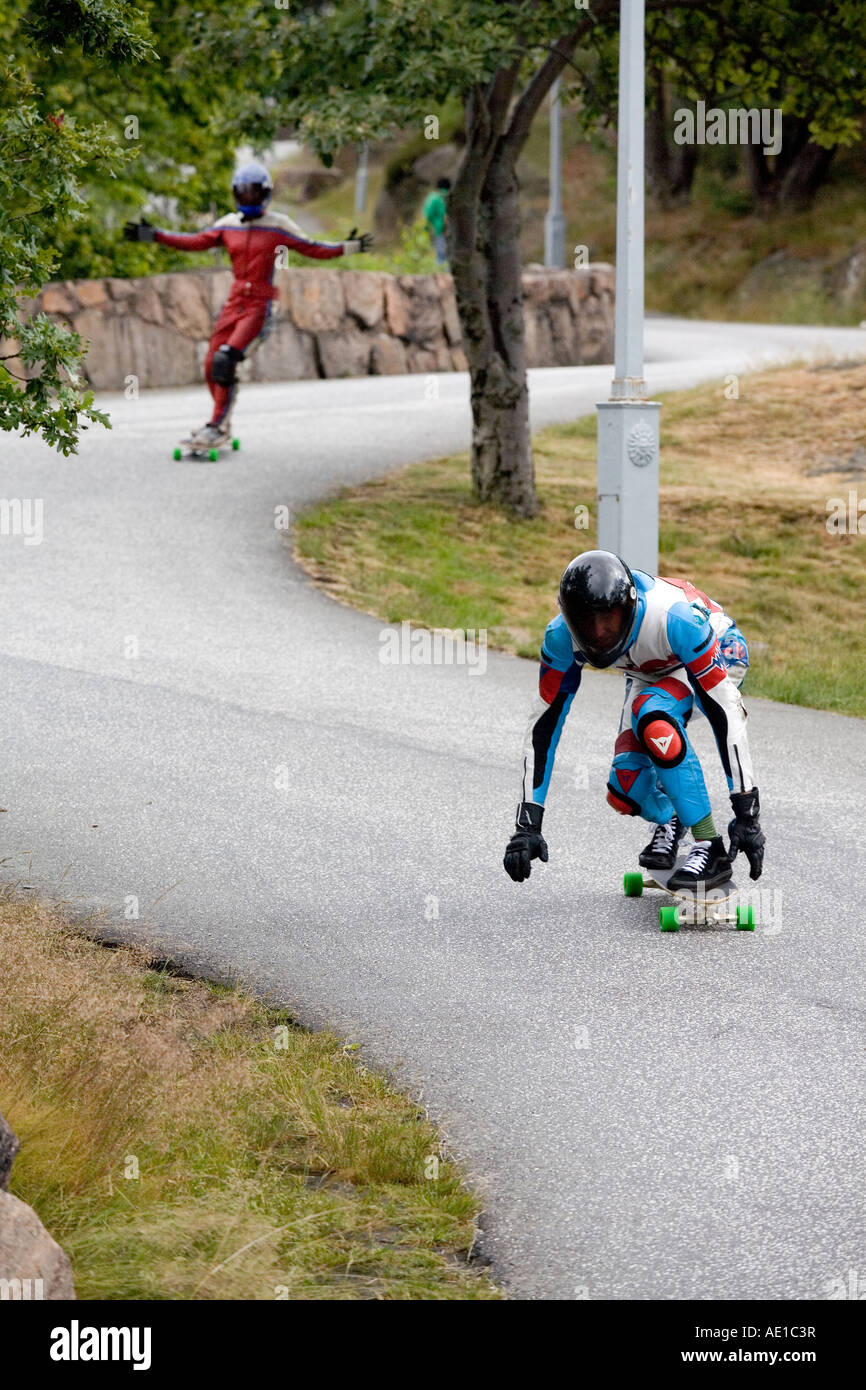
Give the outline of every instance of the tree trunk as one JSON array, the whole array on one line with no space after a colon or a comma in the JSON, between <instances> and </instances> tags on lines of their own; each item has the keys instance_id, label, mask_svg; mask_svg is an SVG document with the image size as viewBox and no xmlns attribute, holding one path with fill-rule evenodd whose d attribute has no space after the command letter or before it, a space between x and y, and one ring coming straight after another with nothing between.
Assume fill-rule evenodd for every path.
<instances>
[{"instance_id":1,"label":"tree trunk","mask_svg":"<svg viewBox=\"0 0 866 1390\"><path fill-rule=\"evenodd\" d=\"M777 201L778 187L762 149L760 145L748 144L744 147L749 174L750 190L754 211L765 212L772 210Z\"/></svg>"},{"instance_id":2,"label":"tree trunk","mask_svg":"<svg viewBox=\"0 0 866 1390\"><path fill-rule=\"evenodd\" d=\"M671 196L671 153L668 143L666 95L664 77L660 68L647 72L648 103L646 113L645 143L648 192L661 208L668 207Z\"/></svg>"},{"instance_id":3,"label":"tree trunk","mask_svg":"<svg viewBox=\"0 0 866 1390\"><path fill-rule=\"evenodd\" d=\"M531 446L523 308L518 181L509 150L499 141L482 188L480 225L482 241L489 334L483 360L478 360L471 391L473 423L472 473L474 489L481 500L495 499L520 516L529 517L538 511Z\"/></svg>"},{"instance_id":4,"label":"tree trunk","mask_svg":"<svg viewBox=\"0 0 866 1390\"><path fill-rule=\"evenodd\" d=\"M753 203L760 211L771 211L779 207L804 207L808 205L827 178L836 147L824 148L809 139L807 122L795 117L789 124L792 130L771 169L767 159L759 145L746 145L746 151Z\"/></svg>"},{"instance_id":5,"label":"tree trunk","mask_svg":"<svg viewBox=\"0 0 866 1390\"><path fill-rule=\"evenodd\" d=\"M480 501L496 500L520 517L530 517L539 512L530 439L520 249L520 220L516 165L537 111L579 43L597 22L611 14L619 0L595 0L594 16L584 16L573 31L557 41L511 107L522 58L498 69L490 83L476 85L465 96L466 149L448 199L447 243L471 385L472 429L471 470L474 490Z\"/></svg>"},{"instance_id":6,"label":"tree trunk","mask_svg":"<svg viewBox=\"0 0 866 1390\"><path fill-rule=\"evenodd\" d=\"M799 152L783 176L780 188L780 203L786 207L806 207L812 202L819 189L826 181L835 152L835 147L825 148L809 140Z\"/></svg>"},{"instance_id":7,"label":"tree trunk","mask_svg":"<svg viewBox=\"0 0 866 1390\"><path fill-rule=\"evenodd\" d=\"M672 201L685 204L690 201L694 178L699 156L699 147L695 145L685 145L678 148L674 163L675 169L671 184Z\"/></svg>"},{"instance_id":8,"label":"tree trunk","mask_svg":"<svg viewBox=\"0 0 866 1390\"><path fill-rule=\"evenodd\" d=\"M676 145L673 140L673 112L678 105L686 105L685 100L678 103L676 92L670 102L668 95L668 87L661 69L648 73L650 100L647 110L645 139L648 191L659 207L666 208L689 202L698 158L698 145Z\"/></svg>"},{"instance_id":9,"label":"tree trunk","mask_svg":"<svg viewBox=\"0 0 866 1390\"><path fill-rule=\"evenodd\" d=\"M695 173L699 157L700 146L695 144L677 145L673 146L671 176L671 195L673 203L686 204L690 201ZM687 104L686 99L674 91L672 106L674 110Z\"/></svg>"},{"instance_id":10,"label":"tree trunk","mask_svg":"<svg viewBox=\"0 0 866 1390\"><path fill-rule=\"evenodd\" d=\"M471 475L475 494L481 501L496 501L523 518L536 514L539 506L535 490L529 426L519 233L520 229L518 190L513 153L501 137L512 83L505 77L498 88L474 90L467 103L467 146L448 200L448 249L469 372L472 415Z\"/></svg>"}]
</instances>

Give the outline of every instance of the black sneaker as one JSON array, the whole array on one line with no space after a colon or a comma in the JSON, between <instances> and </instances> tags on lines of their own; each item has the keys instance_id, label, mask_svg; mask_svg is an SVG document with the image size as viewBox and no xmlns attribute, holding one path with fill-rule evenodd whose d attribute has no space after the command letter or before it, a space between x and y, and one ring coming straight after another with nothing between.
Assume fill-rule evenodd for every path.
<instances>
[{"instance_id":1,"label":"black sneaker","mask_svg":"<svg viewBox=\"0 0 866 1390\"><path fill-rule=\"evenodd\" d=\"M673 890L684 891L705 891L729 881L732 876L731 865L722 838L718 836L711 841L697 841L691 849L682 864L668 879L667 887Z\"/></svg>"},{"instance_id":2,"label":"black sneaker","mask_svg":"<svg viewBox=\"0 0 866 1390\"><path fill-rule=\"evenodd\" d=\"M639 855L639 864L645 868L672 869L676 862L677 850L685 828L675 815L672 820L664 824L657 825L651 840Z\"/></svg>"}]
</instances>

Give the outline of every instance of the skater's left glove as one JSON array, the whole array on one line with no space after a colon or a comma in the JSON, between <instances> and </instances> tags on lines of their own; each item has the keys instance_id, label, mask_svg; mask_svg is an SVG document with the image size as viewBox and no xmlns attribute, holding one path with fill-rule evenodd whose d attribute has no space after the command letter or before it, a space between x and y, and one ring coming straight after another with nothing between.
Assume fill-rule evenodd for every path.
<instances>
[{"instance_id":1,"label":"skater's left glove","mask_svg":"<svg viewBox=\"0 0 866 1390\"><path fill-rule=\"evenodd\" d=\"M750 867L750 878L755 881L761 876L764 852L765 838L760 825L759 816L760 809L758 788L753 788L750 792L731 794L731 801L735 816L729 825L730 852L729 857L732 863L741 849L746 856Z\"/></svg>"},{"instance_id":2,"label":"skater's left glove","mask_svg":"<svg viewBox=\"0 0 866 1390\"><path fill-rule=\"evenodd\" d=\"M541 832L544 809L542 805L529 802L523 802L518 806L515 830L507 845L503 862L506 872L516 882L521 882L529 878L531 873L531 862L535 857L546 863L548 859L548 847Z\"/></svg>"},{"instance_id":3,"label":"skater's left glove","mask_svg":"<svg viewBox=\"0 0 866 1390\"><path fill-rule=\"evenodd\" d=\"M350 232L347 239L343 243L343 254L346 255L368 252L371 250L373 243L373 237L371 233L358 234L357 228L353 228Z\"/></svg>"},{"instance_id":4,"label":"skater's left glove","mask_svg":"<svg viewBox=\"0 0 866 1390\"><path fill-rule=\"evenodd\" d=\"M123 233L125 239L132 241L154 242L157 228L144 219L139 222L126 221Z\"/></svg>"}]
</instances>

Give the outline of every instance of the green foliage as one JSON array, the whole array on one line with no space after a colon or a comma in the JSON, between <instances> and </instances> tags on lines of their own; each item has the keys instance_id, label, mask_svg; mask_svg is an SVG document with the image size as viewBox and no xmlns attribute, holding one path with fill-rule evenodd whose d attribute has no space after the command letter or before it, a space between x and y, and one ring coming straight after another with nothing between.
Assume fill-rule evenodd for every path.
<instances>
[{"instance_id":1,"label":"green foliage","mask_svg":"<svg viewBox=\"0 0 866 1390\"><path fill-rule=\"evenodd\" d=\"M105 416L92 408L93 394L83 388L76 375L82 350L79 337L42 316L28 317L19 308L19 293L36 292L56 268L56 230L82 213L78 182L81 172L97 163L110 172L118 168L119 154L109 133L101 126L82 126L46 101L14 54L0 61L0 343L0 429L37 433L66 455L75 451L78 430L88 422L108 423ZM124 7L106 1L99 7L103 25L101 40L103 51L139 45L138 31L128 25ZM19 7L18 17L36 25L40 17ZM99 36L88 30L87 43L97 48ZM27 369L27 379L12 366L16 359ZM22 30L11 36L26 51Z\"/></svg>"},{"instance_id":2,"label":"green foliage","mask_svg":"<svg viewBox=\"0 0 866 1390\"><path fill-rule=\"evenodd\" d=\"M589 13L556 0L395 0L374 7L369 0L343 0L335 7L289 1L286 9L243 0L229 8L200 6L188 16L188 41L179 60L180 68L204 76L211 69L232 65L248 74L247 96L227 105L224 121L264 144L279 125L290 122L301 138L326 157L351 141L384 139L398 125L421 124L426 113L439 110L455 94L465 97L475 84L487 83L499 69L518 63L521 84L531 77L553 45L579 30ZM664 70L688 99L726 98L748 106L782 106L785 114L808 119L813 138L827 144L849 143L857 137L866 99L865 47L861 0L843 0L831 7L819 7L811 0L781 0L774 6L741 4L739 0L711 0L696 4L657 1L647 13L647 50L649 63ZM588 123L610 118L615 108L620 6L611 0L595 0L590 36L564 72L569 95L580 98Z\"/></svg>"},{"instance_id":3,"label":"green foliage","mask_svg":"<svg viewBox=\"0 0 866 1390\"><path fill-rule=\"evenodd\" d=\"M431 274L442 268L437 265L428 230L423 218L401 228L399 247L387 255L365 255L363 267L366 270L386 271L394 274Z\"/></svg>"},{"instance_id":4,"label":"green foliage","mask_svg":"<svg viewBox=\"0 0 866 1390\"><path fill-rule=\"evenodd\" d=\"M687 5L657 3L647 12L646 47L648 68L664 73L687 101L711 100L720 105L782 109L784 116L805 119L811 139L826 147L852 144L861 137L863 112L866 107L866 33L861 0L839 0L831 6L816 5L813 0L788 0L772 5L743 5L740 0L718 0L714 3ZM577 53L568 93L581 99L586 124L612 119L616 106L618 19L616 15L593 28L592 47Z\"/></svg>"},{"instance_id":5,"label":"green foliage","mask_svg":"<svg viewBox=\"0 0 866 1390\"><path fill-rule=\"evenodd\" d=\"M123 0L30 0L21 15L20 32L30 43L61 52L71 40L79 45L83 53L109 64L140 62L152 53L149 33L144 16Z\"/></svg>"},{"instance_id":6,"label":"green foliage","mask_svg":"<svg viewBox=\"0 0 866 1390\"><path fill-rule=\"evenodd\" d=\"M75 452L77 432L89 422L108 423L77 378L82 346L77 336L19 313L18 296L37 292L48 279L142 274L203 261L150 245L122 241L122 223L148 205L165 222L212 214L226 193L233 156L233 144L213 138L210 117L230 83L231 65L218 84L186 82L174 71L173 57L187 41L185 11L165 0L145 0L137 7L120 0L8 0L7 58L0 60L0 336L0 429L37 433L66 455ZM27 369L27 379L15 366L16 357Z\"/></svg>"},{"instance_id":7,"label":"green foliage","mask_svg":"<svg viewBox=\"0 0 866 1390\"><path fill-rule=\"evenodd\" d=\"M397 0L374 8L367 0L341 0L341 5L317 7L293 2L287 10L261 6L257 0L244 0L228 9L198 11L190 19L190 38L179 68L202 79L210 69L232 63L246 75L247 96L225 110L224 129L241 129L254 143L265 145L279 127L290 123L298 137L326 160L348 143L390 138L395 126L422 125L425 114L442 114L450 96L491 78L504 54L519 58L523 45L515 29L523 17L528 22L535 9L549 17L557 10L562 28L562 6L553 3L504 5L488 0ZM541 21L531 21L538 32Z\"/></svg>"},{"instance_id":8,"label":"green foliage","mask_svg":"<svg viewBox=\"0 0 866 1390\"><path fill-rule=\"evenodd\" d=\"M89 205L88 218L62 228L58 241L59 274L67 279L102 275L132 276L213 263L212 257L188 254L151 244L124 242L121 235L124 221L145 211L162 225L177 226L208 219L223 211L228 194L237 133L231 119L236 64L228 58L216 81L213 70L186 77L179 59L190 42L190 16L186 8L168 0L138 0L138 12L148 24L154 47L150 61L136 65L108 66L83 49L59 52L43 47L33 58L32 78L54 103L76 112L78 119L106 122L124 156L121 170L92 169L82 191ZM204 10L223 11L218 0L207 0Z\"/></svg>"}]
</instances>

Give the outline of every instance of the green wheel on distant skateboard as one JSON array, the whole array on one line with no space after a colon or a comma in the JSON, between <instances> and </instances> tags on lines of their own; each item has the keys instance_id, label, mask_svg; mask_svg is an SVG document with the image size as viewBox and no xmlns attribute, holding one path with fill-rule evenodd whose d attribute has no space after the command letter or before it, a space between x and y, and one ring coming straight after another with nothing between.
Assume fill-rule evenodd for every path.
<instances>
[{"instance_id":1,"label":"green wheel on distant skateboard","mask_svg":"<svg viewBox=\"0 0 866 1390\"><path fill-rule=\"evenodd\" d=\"M208 457L210 461L215 462L218 460L219 454L218 449L213 448L208 451Z\"/></svg>"},{"instance_id":2,"label":"green wheel on distant skateboard","mask_svg":"<svg viewBox=\"0 0 866 1390\"><path fill-rule=\"evenodd\" d=\"M752 905L738 905L736 909L736 920L737 930L749 930L754 931L755 925L754 909Z\"/></svg>"},{"instance_id":3,"label":"green wheel on distant skateboard","mask_svg":"<svg viewBox=\"0 0 866 1390\"><path fill-rule=\"evenodd\" d=\"M643 877L642 873L634 872L628 872L624 874L623 883L623 888L625 896L634 897L638 897L642 896L643 890Z\"/></svg>"},{"instance_id":4,"label":"green wheel on distant skateboard","mask_svg":"<svg viewBox=\"0 0 866 1390\"><path fill-rule=\"evenodd\" d=\"M240 438L233 438L231 444L232 450L236 451L240 449Z\"/></svg>"},{"instance_id":5,"label":"green wheel on distant skateboard","mask_svg":"<svg viewBox=\"0 0 866 1390\"><path fill-rule=\"evenodd\" d=\"M182 456L182 449L179 447L175 447L173 451L173 458L177 461L181 460Z\"/></svg>"},{"instance_id":6,"label":"green wheel on distant skateboard","mask_svg":"<svg viewBox=\"0 0 866 1390\"><path fill-rule=\"evenodd\" d=\"M659 921L661 930L665 932L678 931L680 926L677 906L664 906L659 909Z\"/></svg>"}]
</instances>

